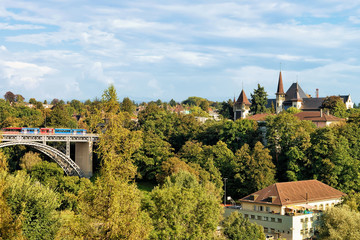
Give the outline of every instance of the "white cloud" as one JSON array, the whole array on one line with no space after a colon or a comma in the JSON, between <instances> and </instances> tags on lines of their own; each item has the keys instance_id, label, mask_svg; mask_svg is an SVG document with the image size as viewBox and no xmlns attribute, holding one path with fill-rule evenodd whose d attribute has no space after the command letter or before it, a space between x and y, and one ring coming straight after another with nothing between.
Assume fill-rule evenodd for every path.
<instances>
[{"instance_id":1,"label":"white cloud","mask_svg":"<svg viewBox=\"0 0 360 240\"><path fill-rule=\"evenodd\" d=\"M46 79L44 77L50 74L55 72L56 70L46 66L40 66L35 64L23 62L15 61L17 62L6 61L1 64L4 78L7 80L10 86L22 87L28 90L34 89L38 87L40 83Z\"/></svg>"},{"instance_id":2,"label":"white cloud","mask_svg":"<svg viewBox=\"0 0 360 240\"><path fill-rule=\"evenodd\" d=\"M0 29L3 30L31 30L44 29L44 27L36 25L24 24L14 24L12 25L4 23L0 23Z\"/></svg>"}]
</instances>

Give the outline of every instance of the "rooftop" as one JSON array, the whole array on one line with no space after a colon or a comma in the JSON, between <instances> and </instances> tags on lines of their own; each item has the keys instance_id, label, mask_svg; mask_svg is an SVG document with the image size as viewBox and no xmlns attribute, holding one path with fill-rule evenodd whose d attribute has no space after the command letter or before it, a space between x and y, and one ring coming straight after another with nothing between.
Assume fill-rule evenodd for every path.
<instances>
[{"instance_id":1,"label":"rooftop","mask_svg":"<svg viewBox=\"0 0 360 240\"><path fill-rule=\"evenodd\" d=\"M240 199L241 202L246 202L267 204L278 205L282 206L292 204L300 204L309 202L323 200L340 198L346 195L340 191L325 184L317 180L306 180L302 181L288 182L276 183L271 185L265 188Z\"/></svg>"}]
</instances>

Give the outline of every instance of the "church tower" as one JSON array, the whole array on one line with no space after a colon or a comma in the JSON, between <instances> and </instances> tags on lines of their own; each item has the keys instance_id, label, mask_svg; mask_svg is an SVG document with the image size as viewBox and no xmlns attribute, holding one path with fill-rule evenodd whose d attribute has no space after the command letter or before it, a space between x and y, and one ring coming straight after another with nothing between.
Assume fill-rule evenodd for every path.
<instances>
[{"instance_id":1,"label":"church tower","mask_svg":"<svg viewBox=\"0 0 360 240\"><path fill-rule=\"evenodd\" d=\"M283 86L282 75L281 70L279 76L278 86L276 94L276 114L280 113L283 109L283 103L285 100L285 94Z\"/></svg>"},{"instance_id":2,"label":"church tower","mask_svg":"<svg viewBox=\"0 0 360 240\"><path fill-rule=\"evenodd\" d=\"M233 110L234 114L234 121L240 118L242 118L240 119L246 118L249 113L251 104L248 99L244 91L245 90L242 90L236 102L234 102Z\"/></svg>"}]
</instances>

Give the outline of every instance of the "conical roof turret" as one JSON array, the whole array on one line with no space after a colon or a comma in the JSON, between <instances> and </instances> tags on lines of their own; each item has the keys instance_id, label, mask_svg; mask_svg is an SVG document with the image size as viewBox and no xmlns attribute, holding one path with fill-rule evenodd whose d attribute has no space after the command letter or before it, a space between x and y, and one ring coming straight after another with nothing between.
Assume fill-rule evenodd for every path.
<instances>
[{"instance_id":1,"label":"conical roof turret","mask_svg":"<svg viewBox=\"0 0 360 240\"><path fill-rule=\"evenodd\" d=\"M276 95L283 95L285 94L284 91L282 78L282 74L280 70L278 85L277 91Z\"/></svg>"},{"instance_id":2,"label":"conical roof turret","mask_svg":"<svg viewBox=\"0 0 360 240\"><path fill-rule=\"evenodd\" d=\"M251 104L248 99L243 89L240 94L238 99L237 99L236 103L240 104L251 105Z\"/></svg>"}]
</instances>

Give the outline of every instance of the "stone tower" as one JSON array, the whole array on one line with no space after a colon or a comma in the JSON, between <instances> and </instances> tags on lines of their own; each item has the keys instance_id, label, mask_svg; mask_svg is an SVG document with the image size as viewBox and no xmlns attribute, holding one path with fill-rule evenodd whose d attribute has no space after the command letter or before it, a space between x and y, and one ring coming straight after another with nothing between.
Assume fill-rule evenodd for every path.
<instances>
[{"instance_id":1,"label":"stone tower","mask_svg":"<svg viewBox=\"0 0 360 240\"><path fill-rule=\"evenodd\" d=\"M283 86L282 75L281 70L279 76L278 86L276 94L276 104L275 111L276 109L276 114L280 113L283 109L283 103L285 100L285 94Z\"/></svg>"},{"instance_id":2,"label":"stone tower","mask_svg":"<svg viewBox=\"0 0 360 240\"><path fill-rule=\"evenodd\" d=\"M246 118L249 113L251 104L248 99L244 91L245 90L242 90L236 102L234 102L233 113L234 111L234 121L240 118L242 118L240 119Z\"/></svg>"}]
</instances>

